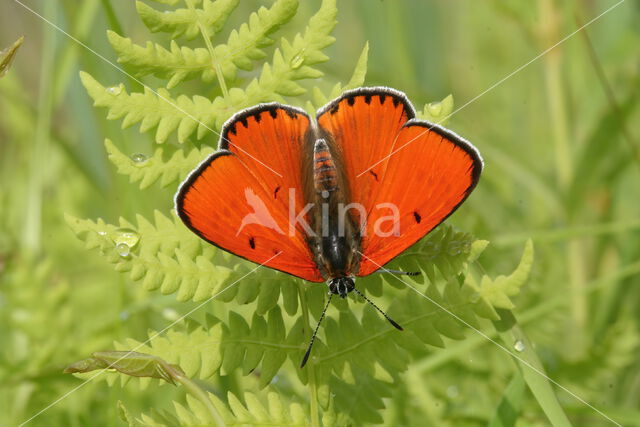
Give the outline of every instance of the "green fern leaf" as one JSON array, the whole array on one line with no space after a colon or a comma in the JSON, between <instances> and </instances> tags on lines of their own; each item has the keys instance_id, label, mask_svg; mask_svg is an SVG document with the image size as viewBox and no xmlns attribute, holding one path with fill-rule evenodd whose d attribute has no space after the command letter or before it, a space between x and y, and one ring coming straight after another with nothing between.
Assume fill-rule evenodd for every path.
<instances>
[{"instance_id":1,"label":"green fern leaf","mask_svg":"<svg viewBox=\"0 0 640 427\"><path fill-rule=\"evenodd\" d=\"M180 82L194 77L200 73L203 81L210 82L215 78L215 68L213 64L219 65L225 78L234 79L238 68L250 71L253 67L253 61L263 59L267 56L261 49L272 44L273 40L267 37L294 16L298 6L297 0L277 0L269 10L263 7L251 15L248 24L244 24L237 30L232 31L226 44L217 45L214 49L214 58L206 48L195 48L181 47L172 39L169 51L158 44L148 42L145 48L134 44L129 38L124 38L111 31L107 32L109 41L118 55L118 62L132 66L139 75L153 74L157 77L169 80L166 88L172 88ZM149 9L153 11L153 16L159 15L164 19L166 14ZM140 8L149 8L142 2Z\"/></svg>"},{"instance_id":2,"label":"green fern leaf","mask_svg":"<svg viewBox=\"0 0 640 427\"><path fill-rule=\"evenodd\" d=\"M201 0L201 6L193 10L186 8L182 8L171 11L159 11L151 7L140 1L136 1L136 8L139 15L146 26L153 32L163 32L172 33L171 38L175 39L183 36L188 39L192 39L196 37L200 34L199 24L204 26L210 35L218 33L222 28L232 11L237 7L239 0Z\"/></svg>"},{"instance_id":3,"label":"green fern leaf","mask_svg":"<svg viewBox=\"0 0 640 427\"><path fill-rule=\"evenodd\" d=\"M232 31L226 43L215 47L214 52L216 60L220 65L225 77L231 79L235 78L237 68L249 71L253 68L253 61L264 59L266 55L261 48L271 45L275 41L268 36L277 30L294 16L298 7L298 0L278 0L268 9L262 7L255 13L251 14L248 24L244 24L237 30Z\"/></svg>"},{"instance_id":4,"label":"green fern leaf","mask_svg":"<svg viewBox=\"0 0 640 427\"><path fill-rule=\"evenodd\" d=\"M278 393L270 390L266 393L267 401L266 406L258 396L253 393L248 392L244 394L245 405L231 392L226 393L228 405L212 393L207 393L208 398L227 426L262 426L266 425L300 427L309 425L308 419L301 405L294 402L285 407ZM187 426L212 425L212 419L203 402L187 394L186 405L174 401L175 415L166 413L154 413L142 416L141 421L149 425L163 424L175 420L179 420L178 424Z\"/></svg>"},{"instance_id":5,"label":"green fern leaf","mask_svg":"<svg viewBox=\"0 0 640 427\"><path fill-rule=\"evenodd\" d=\"M117 271L128 272L134 281L141 281L146 290L159 290L164 294L176 293L179 301L191 299L198 301L206 299L220 292L248 271L251 265L204 243L183 226L179 219L170 220L156 210L154 226L142 216L137 216L138 228L121 218L119 226L107 224L101 220L94 222L67 216L67 221L77 236L84 241L88 249L99 248L102 255L113 265Z\"/></svg>"},{"instance_id":6,"label":"green fern leaf","mask_svg":"<svg viewBox=\"0 0 640 427\"><path fill-rule=\"evenodd\" d=\"M142 158L136 159L135 156L128 156L119 151L113 142L106 138L105 147L110 161L116 166L119 173L129 176L130 182L139 182L140 189L144 189L150 186L160 178L160 185L164 187L178 180L183 180L194 167L204 158L210 154L213 150L207 147L200 149L192 149L186 156L182 150L174 152L168 161L163 161L163 148L157 148L153 155L147 158Z\"/></svg>"},{"instance_id":7,"label":"green fern leaf","mask_svg":"<svg viewBox=\"0 0 640 427\"><path fill-rule=\"evenodd\" d=\"M166 141L170 133L178 130L178 142L183 143L197 129L198 140L209 132L216 121L217 115L226 117L232 113L223 105L221 97L212 103L202 96L189 97L182 95L174 100L166 89L158 89L157 94L146 88L144 93L136 93L128 94L125 90L123 85L107 88L103 86L87 73L81 72L80 76L83 84L94 101L95 106L108 107L109 111L107 119L112 120L123 118L122 128L126 128L136 123L140 123L140 131L145 132L153 128L157 127L155 139L158 144Z\"/></svg>"},{"instance_id":8,"label":"green fern leaf","mask_svg":"<svg viewBox=\"0 0 640 427\"><path fill-rule=\"evenodd\" d=\"M534 252L532 240L528 240L526 244L519 264L515 271L509 276L499 276L494 279L484 275L481 280L479 285L472 275L467 275L465 282L465 293L469 294L471 299L476 301L476 312L480 315L489 319L498 320L499 316L493 307L510 310L516 307L510 299L519 293L521 287L526 281L532 268Z\"/></svg>"},{"instance_id":9,"label":"green fern leaf","mask_svg":"<svg viewBox=\"0 0 640 427\"><path fill-rule=\"evenodd\" d=\"M449 95L441 101L427 103L424 107L422 111L418 111L417 114L418 118L429 121L429 122L442 125L446 124L450 115L452 114L454 106L453 95Z\"/></svg>"},{"instance_id":10,"label":"green fern leaf","mask_svg":"<svg viewBox=\"0 0 640 427\"><path fill-rule=\"evenodd\" d=\"M275 51L271 64L264 64L259 78L253 80L244 91L237 88L230 90L231 104L238 108L245 108L257 103L278 100L282 100L282 96L295 96L305 93L305 89L295 81L306 79L314 79L323 76L322 72L310 66L326 61L328 57L321 51L336 41L330 34L335 26L337 10L335 0L323 0L320 9L311 19L303 35L297 33L292 42L282 39L280 47Z\"/></svg>"},{"instance_id":11,"label":"green fern leaf","mask_svg":"<svg viewBox=\"0 0 640 427\"><path fill-rule=\"evenodd\" d=\"M306 109L310 114L314 114L319 108L340 95L343 91L360 87L364 84L367 70L369 46L367 41L361 53L348 83L344 86L339 82L334 85L327 97L316 85L312 91L313 103L308 102Z\"/></svg>"},{"instance_id":12,"label":"green fern leaf","mask_svg":"<svg viewBox=\"0 0 640 427\"><path fill-rule=\"evenodd\" d=\"M147 42L146 48L135 44L130 39L123 37L112 31L107 31L108 40L118 57L118 62L133 68L138 76L142 76L150 74L160 78L169 80L167 87L169 89L175 86L181 81L193 78L199 74L204 82L211 82L215 77L215 71L212 65L211 57L208 50L204 48L195 48L181 47L172 39L169 51L157 43Z\"/></svg>"},{"instance_id":13,"label":"green fern leaf","mask_svg":"<svg viewBox=\"0 0 640 427\"><path fill-rule=\"evenodd\" d=\"M475 239L468 233L455 231L453 227L446 225L441 225L426 237L415 244L389 264L389 268L392 269L412 272L417 271L423 273L415 278L420 281L427 279L432 283L436 282L438 275L447 280L451 280L454 276L460 273L472 254L472 249ZM390 285L397 287L403 287L401 282L390 280Z\"/></svg>"}]
</instances>

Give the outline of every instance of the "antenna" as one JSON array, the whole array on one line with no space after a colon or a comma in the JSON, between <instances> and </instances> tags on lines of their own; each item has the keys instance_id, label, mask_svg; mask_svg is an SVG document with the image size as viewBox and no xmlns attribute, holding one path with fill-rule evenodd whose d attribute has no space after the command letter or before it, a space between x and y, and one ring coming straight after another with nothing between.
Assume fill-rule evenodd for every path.
<instances>
[{"instance_id":1,"label":"antenna","mask_svg":"<svg viewBox=\"0 0 640 427\"><path fill-rule=\"evenodd\" d=\"M417 276L421 274L422 273L418 271L414 272L408 272L396 270L382 269L377 270L373 273L388 273L402 275L413 276Z\"/></svg>"},{"instance_id":2,"label":"antenna","mask_svg":"<svg viewBox=\"0 0 640 427\"><path fill-rule=\"evenodd\" d=\"M377 310L396 328L401 331L403 331L403 328L397 323L393 320L382 310L374 303L363 294L358 289L354 288L353 291L354 291L363 298Z\"/></svg>"},{"instance_id":3,"label":"antenna","mask_svg":"<svg viewBox=\"0 0 640 427\"><path fill-rule=\"evenodd\" d=\"M320 325L325 316L325 314L331 301L333 294L329 292L329 297L327 303L324 308L320 317L309 344L306 352L303 358L301 363L300 368L303 368L307 362L318 331Z\"/></svg>"}]
</instances>

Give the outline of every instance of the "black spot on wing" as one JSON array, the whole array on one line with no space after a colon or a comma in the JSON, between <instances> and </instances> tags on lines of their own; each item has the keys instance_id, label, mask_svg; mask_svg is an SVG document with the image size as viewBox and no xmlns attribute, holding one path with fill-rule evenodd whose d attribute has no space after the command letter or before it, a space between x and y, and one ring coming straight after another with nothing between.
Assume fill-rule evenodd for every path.
<instances>
[{"instance_id":1,"label":"black spot on wing","mask_svg":"<svg viewBox=\"0 0 640 427\"><path fill-rule=\"evenodd\" d=\"M330 110L330 114L334 115L335 114L339 111L339 103L336 103Z\"/></svg>"},{"instance_id":2,"label":"black spot on wing","mask_svg":"<svg viewBox=\"0 0 640 427\"><path fill-rule=\"evenodd\" d=\"M255 249L255 241L254 237L250 237L249 240L249 246L252 248L250 249Z\"/></svg>"},{"instance_id":3,"label":"black spot on wing","mask_svg":"<svg viewBox=\"0 0 640 427\"><path fill-rule=\"evenodd\" d=\"M246 129L248 126L248 122L247 117L241 117L239 120L240 124L241 122L242 124Z\"/></svg>"},{"instance_id":4,"label":"black spot on wing","mask_svg":"<svg viewBox=\"0 0 640 427\"><path fill-rule=\"evenodd\" d=\"M234 135L236 135L236 123L231 123L228 127L228 133L230 133Z\"/></svg>"},{"instance_id":5,"label":"black spot on wing","mask_svg":"<svg viewBox=\"0 0 640 427\"><path fill-rule=\"evenodd\" d=\"M379 181L378 175L374 172L371 170L369 170L369 173L373 176L376 181Z\"/></svg>"},{"instance_id":6,"label":"black spot on wing","mask_svg":"<svg viewBox=\"0 0 640 427\"><path fill-rule=\"evenodd\" d=\"M380 103L381 105L384 104L387 95L385 94L380 94L379 97Z\"/></svg>"},{"instance_id":7,"label":"black spot on wing","mask_svg":"<svg viewBox=\"0 0 640 427\"><path fill-rule=\"evenodd\" d=\"M370 104L372 96L371 94L367 93L365 96L365 102L368 106Z\"/></svg>"},{"instance_id":8,"label":"black spot on wing","mask_svg":"<svg viewBox=\"0 0 640 427\"><path fill-rule=\"evenodd\" d=\"M279 191L281 187L282 186L277 186L274 191L274 199L277 198L277 194Z\"/></svg>"},{"instance_id":9,"label":"black spot on wing","mask_svg":"<svg viewBox=\"0 0 640 427\"><path fill-rule=\"evenodd\" d=\"M413 213L415 221L419 224L421 221L421 215L416 211L413 212Z\"/></svg>"},{"instance_id":10,"label":"black spot on wing","mask_svg":"<svg viewBox=\"0 0 640 427\"><path fill-rule=\"evenodd\" d=\"M277 111L274 107L274 109L270 109L269 112L272 118L275 119L277 118Z\"/></svg>"},{"instance_id":11,"label":"black spot on wing","mask_svg":"<svg viewBox=\"0 0 640 427\"><path fill-rule=\"evenodd\" d=\"M261 113L259 112L257 113L253 116L256 122L259 123L261 120Z\"/></svg>"},{"instance_id":12,"label":"black spot on wing","mask_svg":"<svg viewBox=\"0 0 640 427\"><path fill-rule=\"evenodd\" d=\"M353 106L355 102L355 96L351 96L347 98L347 102L349 106Z\"/></svg>"},{"instance_id":13,"label":"black spot on wing","mask_svg":"<svg viewBox=\"0 0 640 427\"><path fill-rule=\"evenodd\" d=\"M392 97L393 101L394 107L397 107L399 105L400 101L401 100L397 97Z\"/></svg>"}]
</instances>

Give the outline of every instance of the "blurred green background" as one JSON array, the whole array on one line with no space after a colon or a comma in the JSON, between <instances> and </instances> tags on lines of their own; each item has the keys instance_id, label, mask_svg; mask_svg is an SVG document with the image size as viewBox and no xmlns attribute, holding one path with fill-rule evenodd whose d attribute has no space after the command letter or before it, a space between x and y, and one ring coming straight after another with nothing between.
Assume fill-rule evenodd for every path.
<instances>
[{"instance_id":1,"label":"blurred green background","mask_svg":"<svg viewBox=\"0 0 640 427\"><path fill-rule=\"evenodd\" d=\"M640 278L640 108L640 2L628 0L526 67L519 68L617 2L613 1L491 0L408 1L404 0L356 0L338 2L337 42L326 51L332 60L319 66L326 74L327 88L335 81L346 82L366 41L370 46L367 85L385 85L404 91L417 107L452 94L459 109L446 125L475 143L485 158L486 170L473 196L448 222L492 243L479 262L490 272L510 271L517 261L527 237L532 237L537 249L532 277L517 301L516 313L524 317L534 309L545 313L523 324L550 376L626 426L640 420ZM105 110L94 108L77 75L83 69L108 86L123 82L130 91L140 86L99 57L117 60L105 36L109 28L138 42L167 40L166 36L151 35L138 18L133 2L113 0L27 1L23 2L94 51L83 47L12 0L0 3L0 48L8 47L21 36L26 37L9 71L0 81L0 425L17 425L80 383L78 379L61 373L64 366L127 337L142 338L148 328L159 329L194 305L145 291L117 273L94 252L87 252L65 224L64 214L116 222L119 216L131 219L138 213L150 217L154 209L169 214L175 186L141 192L109 164L102 141L107 136L125 152L151 154L155 146L149 135L138 133L137 126L121 131L120 122L105 120ZM92 382L33 420L32 425L117 425L116 401L123 400L136 409L168 404L175 391L145 392ZM474 394L471 378L491 378L491 363L459 365L458 355L423 377L435 384L451 384L462 374L470 384L445 387L446 413L436 405L435 390L427 391L421 410L443 423L485 425L497 403ZM576 425L605 425L607 421L562 391L558 391L560 402ZM320 2L302 1L297 15L282 35L299 32ZM232 29L265 1L242 1L225 28ZM521 425L546 425L546 419L534 405ZM211 95L213 89L191 82L180 89L189 94ZM383 414L389 425L413 424L391 410ZM402 391L420 407L422 400L410 387ZM154 88L163 85L162 81L149 76L142 81ZM479 345L486 354L501 352L489 343ZM546 311L544 303L560 296L567 297ZM515 74L494 88L495 83L517 70Z\"/></svg>"}]
</instances>

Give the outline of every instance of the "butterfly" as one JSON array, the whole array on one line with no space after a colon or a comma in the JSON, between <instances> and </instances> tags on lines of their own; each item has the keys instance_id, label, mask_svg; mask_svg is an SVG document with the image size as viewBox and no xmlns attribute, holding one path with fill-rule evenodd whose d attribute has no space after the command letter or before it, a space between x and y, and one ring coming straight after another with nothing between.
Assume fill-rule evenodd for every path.
<instances>
[{"instance_id":1,"label":"butterfly","mask_svg":"<svg viewBox=\"0 0 640 427\"><path fill-rule=\"evenodd\" d=\"M222 126L218 150L200 164L181 185L175 199L176 211L186 226L207 242L243 258L312 282L327 282L329 294L325 312L334 294L344 298L353 291L364 297L355 287L355 279L381 270L387 263L426 235L455 211L475 188L484 165L479 152L471 143L444 127L417 119L413 106L403 93L387 87L364 87L347 91L317 111L315 120L302 109L278 103L261 104L238 112ZM306 363L319 325L319 321L301 366ZM398 329L402 328L365 297L379 311Z\"/></svg>"}]
</instances>

